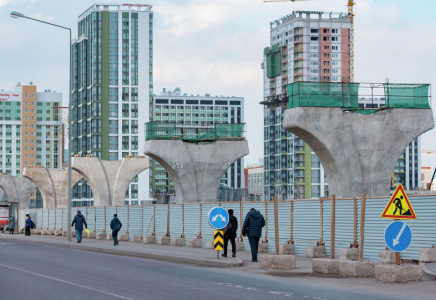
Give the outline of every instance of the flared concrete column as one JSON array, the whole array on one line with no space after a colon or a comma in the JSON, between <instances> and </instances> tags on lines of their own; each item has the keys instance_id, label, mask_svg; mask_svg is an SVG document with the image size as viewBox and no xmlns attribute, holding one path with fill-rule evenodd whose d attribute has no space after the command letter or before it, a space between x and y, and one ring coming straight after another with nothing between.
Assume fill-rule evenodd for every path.
<instances>
[{"instance_id":1,"label":"flared concrete column","mask_svg":"<svg viewBox=\"0 0 436 300\"><path fill-rule=\"evenodd\" d=\"M408 144L420 135L434 127L434 121L431 109L394 109L384 110L372 115L366 115L343 111L339 108L313 107L299 107L286 110L283 122L284 129L294 133L309 145L319 158L325 170L329 186L330 194L334 194L337 198L346 197L357 197L364 193L371 197L389 195L393 171L398 159Z\"/></svg>"},{"instance_id":2,"label":"flared concrete column","mask_svg":"<svg viewBox=\"0 0 436 300\"><path fill-rule=\"evenodd\" d=\"M147 157L127 158L115 161L103 161L96 157L72 157L72 169L76 171L82 175L91 187L93 193L95 206L103 206L124 205L125 194L128 187L133 178L141 172L149 167L149 161Z\"/></svg>"},{"instance_id":3,"label":"flared concrete column","mask_svg":"<svg viewBox=\"0 0 436 300\"><path fill-rule=\"evenodd\" d=\"M41 193L43 200L43 207L51 209L56 208L67 208L68 192L67 186L68 184L68 169L56 170L49 170L45 168L33 168L25 167L23 170L23 176L33 181L37 186ZM72 169L71 188L84 177Z\"/></svg>"},{"instance_id":4,"label":"flared concrete column","mask_svg":"<svg viewBox=\"0 0 436 300\"><path fill-rule=\"evenodd\" d=\"M136 175L145 170L149 168L149 157L138 157L134 158L132 157L130 158L126 158L116 161L102 161L103 166L104 166L111 190L112 200L113 205L124 205L124 201L127 188Z\"/></svg>"},{"instance_id":5,"label":"flared concrete column","mask_svg":"<svg viewBox=\"0 0 436 300\"><path fill-rule=\"evenodd\" d=\"M71 157L71 169L79 173L85 179L92 190L94 201L94 206L112 206L112 198L109 184L105 169L101 161L98 157Z\"/></svg>"},{"instance_id":6,"label":"flared concrete column","mask_svg":"<svg viewBox=\"0 0 436 300\"><path fill-rule=\"evenodd\" d=\"M35 190L36 186L33 182L26 178L22 177L17 177L9 175L0 175L0 186L3 190L7 197L9 202L18 202L19 209L24 209L29 208L29 202L31 193Z\"/></svg>"},{"instance_id":7,"label":"flared concrete column","mask_svg":"<svg viewBox=\"0 0 436 300\"><path fill-rule=\"evenodd\" d=\"M184 142L180 140L149 140L145 142L144 153L159 162L170 175L176 191L176 203L186 203L211 202L217 200L217 192L221 178L229 167L238 159L249 154L248 141L218 141L207 144L196 144Z\"/></svg>"}]
</instances>

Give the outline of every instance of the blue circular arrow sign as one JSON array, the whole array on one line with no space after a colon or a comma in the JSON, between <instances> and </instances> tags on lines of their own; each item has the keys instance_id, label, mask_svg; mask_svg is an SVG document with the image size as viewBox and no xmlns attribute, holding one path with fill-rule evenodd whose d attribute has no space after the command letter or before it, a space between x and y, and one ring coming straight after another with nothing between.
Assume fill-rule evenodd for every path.
<instances>
[{"instance_id":1,"label":"blue circular arrow sign","mask_svg":"<svg viewBox=\"0 0 436 300\"><path fill-rule=\"evenodd\" d=\"M401 221L394 221L387 226L385 230L385 234L384 236L386 245L393 251L397 252L401 252L406 250L410 246L412 239L412 233L410 228L405 222Z\"/></svg>"},{"instance_id":2,"label":"blue circular arrow sign","mask_svg":"<svg viewBox=\"0 0 436 300\"><path fill-rule=\"evenodd\" d=\"M208 215L208 219L210 226L216 229L221 229L225 227L228 223L229 221L229 217L228 212L223 208L219 207L215 207L210 210Z\"/></svg>"}]
</instances>

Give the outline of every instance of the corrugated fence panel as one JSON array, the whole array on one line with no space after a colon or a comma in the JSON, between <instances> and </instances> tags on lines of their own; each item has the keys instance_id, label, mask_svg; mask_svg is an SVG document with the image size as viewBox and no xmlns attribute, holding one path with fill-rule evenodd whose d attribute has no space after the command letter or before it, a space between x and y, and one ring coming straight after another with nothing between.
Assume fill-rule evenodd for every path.
<instances>
[{"instance_id":1,"label":"corrugated fence panel","mask_svg":"<svg viewBox=\"0 0 436 300\"><path fill-rule=\"evenodd\" d=\"M58 230L63 230L62 223L63 216L62 211L62 209L56 209L56 216L55 214L56 219L55 228L53 229Z\"/></svg>"},{"instance_id":2,"label":"corrugated fence panel","mask_svg":"<svg viewBox=\"0 0 436 300\"><path fill-rule=\"evenodd\" d=\"M124 234L127 232L128 228L128 223L127 210L127 206L118 206L116 210L117 212L117 216L121 223L122 223L122 227L119 233L120 234Z\"/></svg>"},{"instance_id":3,"label":"corrugated fence panel","mask_svg":"<svg viewBox=\"0 0 436 300\"><path fill-rule=\"evenodd\" d=\"M211 240L213 240L214 229L209 225L208 218L208 214L211 209L215 207L218 207L218 204L206 204L204 203L200 206L202 207L201 218L201 225L202 245L204 247L206 247L206 241Z\"/></svg>"},{"instance_id":4,"label":"corrugated fence panel","mask_svg":"<svg viewBox=\"0 0 436 300\"><path fill-rule=\"evenodd\" d=\"M182 206L180 205L179 205L174 204L170 205L170 234L171 238L180 238L183 230Z\"/></svg>"},{"instance_id":5,"label":"corrugated fence panel","mask_svg":"<svg viewBox=\"0 0 436 300\"><path fill-rule=\"evenodd\" d=\"M199 209L200 205L198 204L184 204L184 218L183 220L184 224L185 244L187 247L188 243L188 239L196 239L199 234L200 224L199 219L200 221L200 213Z\"/></svg>"},{"instance_id":6,"label":"corrugated fence panel","mask_svg":"<svg viewBox=\"0 0 436 300\"><path fill-rule=\"evenodd\" d=\"M148 206L143 206L143 211L142 209L143 217L142 216L143 223L143 235L150 235L153 233L154 221L153 213L154 211L153 205L146 205Z\"/></svg>"},{"instance_id":7,"label":"corrugated fence panel","mask_svg":"<svg viewBox=\"0 0 436 300\"><path fill-rule=\"evenodd\" d=\"M279 231L279 244L287 244L287 243L290 238L290 202L279 202L278 205L278 209Z\"/></svg>"},{"instance_id":8,"label":"corrugated fence panel","mask_svg":"<svg viewBox=\"0 0 436 300\"><path fill-rule=\"evenodd\" d=\"M99 233L103 233L106 228L105 225L107 226L107 224L105 218L105 207L96 207L96 232ZM107 229L106 232L108 232Z\"/></svg>"},{"instance_id":9,"label":"corrugated fence panel","mask_svg":"<svg viewBox=\"0 0 436 300\"><path fill-rule=\"evenodd\" d=\"M305 255L305 248L308 246L316 246L317 241L320 239L320 205L319 200L315 200L311 201L294 201L293 227L295 246L295 255Z\"/></svg>"},{"instance_id":10,"label":"corrugated fence panel","mask_svg":"<svg viewBox=\"0 0 436 300\"><path fill-rule=\"evenodd\" d=\"M268 244L268 252L276 253L275 252L275 224L274 207L274 203L272 202L268 202L267 205L267 210L266 217L267 215L266 222L266 228L264 228L267 234Z\"/></svg>"},{"instance_id":11,"label":"corrugated fence panel","mask_svg":"<svg viewBox=\"0 0 436 300\"><path fill-rule=\"evenodd\" d=\"M247 213L251 210L249 209L254 208L257 210L265 217L265 202L244 202L243 205L243 213L242 213L244 220L245 220ZM250 251L250 247L248 239L248 237L244 237L244 250L249 251ZM265 228L263 228L262 233L262 237L260 238L260 242L265 239ZM244 222L245 221L241 222L244 223Z\"/></svg>"},{"instance_id":12,"label":"corrugated fence panel","mask_svg":"<svg viewBox=\"0 0 436 300\"><path fill-rule=\"evenodd\" d=\"M415 220L406 220L406 222L409 226L412 232L412 242L409 248L401 254L401 259L416 259L419 255L419 249L431 247L436 244L436 197L411 197L409 200L415 212L417 219Z\"/></svg>"},{"instance_id":13,"label":"corrugated fence panel","mask_svg":"<svg viewBox=\"0 0 436 300\"><path fill-rule=\"evenodd\" d=\"M113 219L113 216L116 212L116 207L106 207L106 233L111 235L112 231L110 227L111 220Z\"/></svg>"},{"instance_id":14,"label":"corrugated fence panel","mask_svg":"<svg viewBox=\"0 0 436 300\"><path fill-rule=\"evenodd\" d=\"M384 233L386 226L393 220L386 219L382 219L381 216L385 207L389 200L388 198L384 198L380 199L367 199L366 202L365 225L364 246L364 259L371 261L379 261L379 251L387 248L384 242Z\"/></svg>"},{"instance_id":15,"label":"corrugated fence panel","mask_svg":"<svg viewBox=\"0 0 436 300\"><path fill-rule=\"evenodd\" d=\"M155 224L155 231L156 237L165 236L167 232L168 209L168 205L156 205L155 210L156 217Z\"/></svg>"},{"instance_id":16,"label":"corrugated fence panel","mask_svg":"<svg viewBox=\"0 0 436 300\"><path fill-rule=\"evenodd\" d=\"M62 211L62 230L65 231L67 230L67 215L68 209L66 208L61 209Z\"/></svg>"},{"instance_id":17,"label":"corrugated fence panel","mask_svg":"<svg viewBox=\"0 0 436 300\"><path fill-rule=\"evenodd\" d=\"M330 258L331 252L331 201L329 200L324 200L322 201L323 207L323 225L322 223L323 231L323 240L325 244L325 251L326 257ZM338 218L336 218L337 222Z\"/></svg>"},{"instance_id":18,"label":"corrugated fence panel","mask_svg":"<svg viewBox=\"0 0 436 300\"><path fill-rule=\"evenodd\" d=\"M130 206L129 209L129 216L128 214L129 222L129 240L133 242L133 236L136 235L142 235L143 226L143 222L142 218L143 218L142 206Z\"/></svg>"},{"instance_id":19,"label":"corrugated fence panel","mask_svg":"<svg viewBox=\"0 0 436 300\"><path fill-rule=\"evenodd\" d=\"M91 232L95 232L96 227L95 212L95 207L88 207L86 210L87 215L86 218L87 223L89 231Z\"/></svg>"},{"instance_id":20,"label":"corrugated fence panel","mask_svg":"<svg viewBox=\"0 0 436 300\"><path fill-rule=\"evenodd\" d=\"M47 230L49 225L48 223L49 219L49 210L47 209L43 209L42 220L42 228L43 230Z\"/></svg>"},{"instance_id":21,"label":"corrugated fence panel","mask_svg":"<svg viewBox=\"0 0 436 300\"><path fill-rule=\"evenodd\" d=\"M55 209L49 209L48 212L48 226L49 230L54 230L55 228Z\"/></svg>"},{"instance_id":22,"label":"corrugated fence panel","mask_svg":"<svg viewBox=\"0 0 436 300\"><path fill-rule=\"evenodd\" d=\"M25 214L26 216L25 210L20 210L19 213L19 228L24 228L25 220Z\"/></svg>"},{"instance_id":23,"label":"corrugated fence panel","mask_svg":"<svg viewBox=\"0 0 436 300\"><path fill-rule=\"evenodd\" d=\"M31 219L33 220L35 224L37 229L42 229L43 224L42 219L43 213L43 209L38 209L36 213L36 215L35 219Z\"/></svg>"}]
</instances>

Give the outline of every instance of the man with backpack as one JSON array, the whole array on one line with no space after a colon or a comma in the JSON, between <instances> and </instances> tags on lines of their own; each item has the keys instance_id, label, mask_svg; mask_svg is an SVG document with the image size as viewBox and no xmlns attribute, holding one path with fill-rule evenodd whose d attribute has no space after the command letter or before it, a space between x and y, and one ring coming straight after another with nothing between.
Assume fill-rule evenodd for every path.
<instances>
[{"instance_id":1,"label":"man with backpack","mask_svg":"<svg viewBox=\"0 0 436 300\"><path fill-rule=\"evenodd\" d=\"M26 214L25 225L25 234L26 236L30 236L31 234L31 228L34 228L35 225L31 219L30 215L28 214Z\"/></svg>"},{"instance_id":2,"label":"man with backpack","mask_svg":"<svg viewBox=\"0 0 436 300\"><path fill-rule=\"evenodd\" d=\"M116 246L120 243L119 242L117 238L118 233L122 227L122 223L120 221L117 217L117 214L115 214L114 213L113 218L110 224L110 228L112 229L112 235L114 242L114 246Z\"/></svg>"},{"instance_id":3,"label":"man with backpack","mask_svg":"<svg viewBox=\"0 0 436 300\"><path fill-rule=\"evenodd\" d=\"M228 209L229 217L229 221L226 227L225 226L223 230L224 232L224 254L222 254L223 257L227 257L228 243L229 239L230 240L232 247L232 257L236 257L236 244L235 242L236 234L238 227L238 223L237 218L232 214L234 213L232 209Z\"/></svg>"},{"instance_id":4,"label":"man with backpack","mask_svg":"<svg viewBox=\"0 0 436 300\"><path fill-rule=\"evenodd\" d=\"M75 228L77 243L81 243L82 239L83 225L85 225L86 230L87 228L87 224L84 216L82 215L80 210L78 210L76 215L73 220L71 226L74 226L75 223Z\"/></svg>"}]
</instances>

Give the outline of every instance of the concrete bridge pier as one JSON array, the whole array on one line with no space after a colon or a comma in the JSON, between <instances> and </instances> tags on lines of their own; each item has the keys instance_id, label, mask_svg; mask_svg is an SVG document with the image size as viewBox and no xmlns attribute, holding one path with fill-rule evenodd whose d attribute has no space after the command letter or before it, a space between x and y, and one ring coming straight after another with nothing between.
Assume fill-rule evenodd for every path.
<instances>
[{"instance_id":1,"label":"concrete bridge pier","mask_svg":"<svg viewBox=\"0 0 436 300\"><path fill-rule=\"evenodd\" d=\"M103 161L96 157L72 157L72 169L76 171L82 175L90 186L92 190L94 198L94 206L101 206L124 205L125 193L130 183L136 175L148 168L149 168L149 159L145 157L127 158L115 161Z\"/></svg>"},{"instance_id":2,"label":"concrete bridge pier","mask_svg":"<svg viewBox=\"0 0 436 300\"><path fill-rule=\"evenodd\" d=\"M145 142L144 153L159 162L169 174L173 182L176 192L176 203L187 203L210 202L216 201L217 192L221 178L229 167L238 159L249 154L248 141L218 141L206 144L197 144L185 142L181 140L149 140Z\"/></svg>"},{"instance_id":3,"label":"concrete bridge pier","mask_svg":"<svg viewBox=\"0 0 436 300\"><path fill-rule=\"evenodd\" d=\"M66 208L68 204L68 169L56 170L49 170L45 168L25 167L23 170L23 176L29 179L35 183L40 191L43 199L43 207L51 209L56 208ZM71 189L80 179L84 178L80 174L72 170Z\"/></svg>"},{"instance_id":4,"label":"concrete bridge pier","mask_svg":"<svg viewBox=\"0 0 436 300\"><path fill-rule=\"evenodd\" d=\"M29 208L29 200L32 192L35 190L36 186L32 181L26 178L22 177L17 177L9 175L0 175L0 186L3 190L7 197L9 202L18 202L18 209L25 209Z\"/></svg>"},{"instance_id":5,"label":"concrete bridge pier","mask_svg":"<svg viewBox=\"0 0 436 300\"><path fill-rule=\"evenodd\" d=\"M286 110L282 126L287 130L295 134L308 144L319 158L325 170L329 185L330 193L338 198L360 196L363 192L372 197L389 195L393 170L401 154L410 142L418 136L434 127L434 121L431 109L394 109L384 110L371 115L366 115L344 111L340 108L316 107L297 107Z\"/></svg>"}]
</instances>

